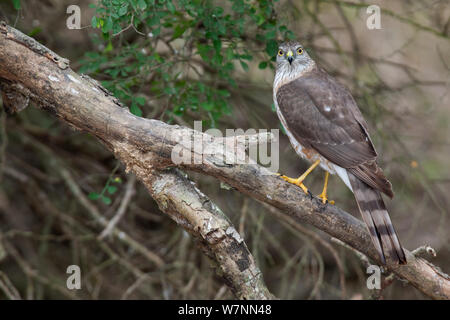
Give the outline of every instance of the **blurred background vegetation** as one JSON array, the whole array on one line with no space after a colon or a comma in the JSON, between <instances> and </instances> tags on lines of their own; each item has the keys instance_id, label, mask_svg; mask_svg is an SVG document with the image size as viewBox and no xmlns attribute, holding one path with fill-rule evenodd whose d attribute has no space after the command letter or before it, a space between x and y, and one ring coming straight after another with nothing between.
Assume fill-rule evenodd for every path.
<instances>
[{"instance_id":1,"label":"blurred background vegetation","mask_svg":"<svg viewBox=\"0 0 450 320\"><path fill-rule=\"evenodd\" d=\"M387 204L403 245L410 250L424 244L432 245L439 255L431 261L449 273L450 249L449 243L450 137L450 7L448 1L388 1L226 0L104 0L100 1L70 0L0 0L0 19L33 37L61 56L69 58L73 69L97 79L137 115L191 127L194 120L203 120L203 127L255 129L281 128L272 103L274 60L278 40L297 38L318 63L350 88L369 124L382 166L393 184L396 197ZM0 121L0 284L0 298L22 297L32 299L79 298L90 299L222 299L234 298L187 233L161 212L142 186L124 172L123 166L91 136L74 131L47 113L31 107L16 115L8 116L2 110ZM276 210L221 186L214 178L188 173L200 189L213 199L230 218L249 246L271 292L281 299L359 299L378 298L366 288L365 267L354 253L331 241L328 236L306 225L295 225ZM298 176L308 165L296 156L285 135L280 135L281 173ZM353 197L340 180L333 177L330 182L330 196L341 207L359 217ZM384 299L422 299L426 297L405 283L396 281L381 292ZM126 202L126 214L118 223L116 232L103 238L99 237L105 227L98 215L112 219L129 192L132 201ZM82 291L66 290L66 267L72 264L80 265L82 272ZM381 6L381 30L368 30L366 9L371 3ZM81 7L81 30L69 30L66 25L68 5ZM308 178L307 185L318 194L324 177L318 170Z\"/></svg>"}]
</instances>

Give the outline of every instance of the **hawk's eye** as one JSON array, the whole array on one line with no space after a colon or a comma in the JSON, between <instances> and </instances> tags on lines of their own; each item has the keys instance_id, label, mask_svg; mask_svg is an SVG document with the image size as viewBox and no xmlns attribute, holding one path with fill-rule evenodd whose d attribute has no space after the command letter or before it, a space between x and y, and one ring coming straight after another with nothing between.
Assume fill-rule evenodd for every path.
<instances>
[{"instance_id":1,"label":"hawk's eye","mask_svg":"<svg viewBox=\"0 0 450 320\"><path fill-rule=\"evenodd\" d=\"M297 47L297 54L299 54L299 55L303 54L303 50L300 46L298 49Z\"/></svg>"},{"instance_id":2,"label":"hawk's eye","mask_svg":"<svg viewBox=\"0 0 450 320\"><path fill-rule=\"evenodd\" d=\"M279 51L278 49L278 54L279 56L283 56L284 54L284 52L280 49Z\"/></svg>"}]
</instances>

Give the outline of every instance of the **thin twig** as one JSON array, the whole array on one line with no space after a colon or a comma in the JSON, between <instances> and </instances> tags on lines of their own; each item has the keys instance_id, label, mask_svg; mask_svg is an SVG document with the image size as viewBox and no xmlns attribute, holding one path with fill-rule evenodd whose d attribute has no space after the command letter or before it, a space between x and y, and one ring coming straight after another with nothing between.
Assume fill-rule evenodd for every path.
<instances>
[{"instance_id":1,"label":"thin twig","mask_svg":"<svg viewBox=\"0 0 450 320\"><path fill-rule=\"evenodd\" d=\"M435 249L428 245L424 245L422 246L417 248L411 252L414 256L418 256L422 254L427 254L433 257L434 259L437 255Z\"/></svg>"},{"instance_id":2,"label":"thin twig","mask_svg":"<svg viewBox=\"0 0 450 320\"><path fill-rule=\"evenodd\" d=\"M117 224L124 215L132 198L135 193L135 183L136 179L134 175L131 175L129 178L127 183L125 187L125 194L117 211L113 218L109 222L106 227L100 235L98 239L103 239L111 234Z\"/></svg>"},{"instance_id":3,"label":"thin twig","mask_svg":"<svg viewBox=\"0 0 450 320\"><path fill-rule=\"evenodd\" d=\"M342 299L346 298L345 272L343 264L337 252L328 242L323 239L316 233L304 227L288 216L283 214L275 208L264 203L263 202L264 207L272 214L293 227L298 231L308 236L314 240L318 242L331 253L338 267L340 280L341 292Z\"/></svg>"},{"instance_id":4,"label":"thin twig","mask_svg":"<svg viewBox=\"0 0 450 320\"><path fill-rule=\"evenodd\" d=\"M77 198L80 203L87 211L98 223L104 227L107 227L108 223L109 223L107 219L102 216L98 210L87 198L83 193L77 184L68 170L64 168L60 167L58 169L62 177L71 191L73 195ZM162 258L153 252L149 250L141 244L135 240L131 238L128 234L114 226L112 233L116 238L125 243L140 253L150 261L154 263L159 267L163 267L165 263Z\"/></svg>"},{"instance_id":5,"label":"thin twig","mask_svg":"<svg viewBox=\"0 0 450 320\"><path fill-rule=\"evenodd\" d=\"M8 277L4 272L0 271L0 289L3 291L7 298L11 300L20 300L22 299L17 289L12 283Z\"/></svg>"}]
</instances>

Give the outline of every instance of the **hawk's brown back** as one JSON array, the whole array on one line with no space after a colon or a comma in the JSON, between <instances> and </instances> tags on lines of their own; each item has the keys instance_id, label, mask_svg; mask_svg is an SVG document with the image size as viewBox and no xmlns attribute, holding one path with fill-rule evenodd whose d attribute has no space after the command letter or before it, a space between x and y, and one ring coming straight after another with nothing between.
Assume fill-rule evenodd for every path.
<instances>
[{"instance_id":1,"label":"hawk's brown back","mask_svg":"<svg viewBox=\"0 0 450 320\"><path fill-rule=\"evenodd\" d=\"M292 81L283 85L277 90L276 95L278 106L283 115L289 130L302 146L306 148L312 148L328 160L335 164L348 170L370 186L385 193L389 196L393 197L392 186L376 163L377 154L367 131L367 124L348 89L318 67L314 67L311 71Z\"/></svg>"}]
</instances>

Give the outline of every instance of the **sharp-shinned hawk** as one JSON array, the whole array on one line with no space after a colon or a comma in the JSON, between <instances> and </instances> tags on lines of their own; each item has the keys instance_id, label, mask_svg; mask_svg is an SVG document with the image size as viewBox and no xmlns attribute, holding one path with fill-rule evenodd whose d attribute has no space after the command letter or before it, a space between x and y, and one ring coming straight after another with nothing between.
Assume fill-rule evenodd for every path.
<instances>
[{"instance_id":1,"label":"sharp-shinned hawk","mask_svg":"<svg viewBox=\"0 0 450 320\"><path fill-rule=\"evenodd\" d=\"M278 115L297 154L314 163L300 178L294 179L283 176L286 181L297 185L308 193L308 189L302 184L304 179L318 164L326 171L324 189L320 196L325 204L327 200L327 186L329 174L337 174L354 194L361 214L368 228L370 236L383 264L386 264L385 251L395 261L402 264L406 263L406 258L393 226L381 195L382 192L392 198L394 194L391 185L376 162L377 154L368 132L368 126L349 90L316 65L298 42L286 42L279 46L274 84L274 101Z\"/></svg>"}]
</instances>

